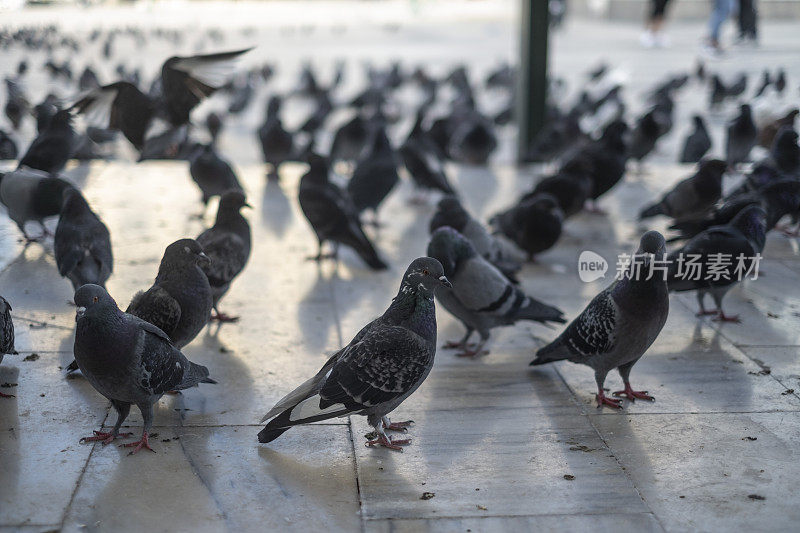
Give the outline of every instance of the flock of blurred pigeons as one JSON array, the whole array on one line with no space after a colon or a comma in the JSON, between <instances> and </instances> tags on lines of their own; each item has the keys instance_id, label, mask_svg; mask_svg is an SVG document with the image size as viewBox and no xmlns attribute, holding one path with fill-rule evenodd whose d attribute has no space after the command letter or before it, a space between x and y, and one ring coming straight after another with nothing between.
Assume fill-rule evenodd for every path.
<instances>
[{"instance_id":1,"label":"flock of blurred pigeons","mask_svg":"<svg viewBox=\"0 0 800 533\"><path fill-rule=\"evenodd\" d=\"M376 432L372 443L400 450L409 440L392 440L385 431L406 431L407 423L390 421L387 416L422 383L432 366L437 344L434 297L467 328L463 339L446 345L469 357L483 354L492 329L522 321L566 323L562 311L523 292L518 280L524 262L557 245L566 220L584 210L602 214L598 201L628 175L638 172L674 124L676 95L690 87L708 90L710 115L739 103L726 128L724 146L714 149L706 117L697 115L677 157L680 162L697 164L693 173L639 213L640 220L661 215L672 219L670 242L681 243L668 254L666 238L654 230L642 234L638 252L646 267L664 261L670 265L663 276L625 276L597 295L551 344L539 350L532 366L565 359L592 367L598 382L598 404L621 408L621 400L604 395L606 373L617 368L626 387L614 396L653 400L647 392L634 390L628 381L631 368L655 340L668 317L669 291L696 291L701 312L726 321L739 320L722 311L723 295L742 278L735 262L711 265L719 254L746 258L745 271L751 271L764 247L766 235L788 217L796 224L800 213L800 148L794 124L799 96L782 69L765 71L754 85L746 72L729 82L699 64L693 72L661 79L647 94L645 110L630 121L622 86L609 82L611 66L603 63L586 74L585 87L573 103L558 100L566 82L552 77L546 124L530 147L529 160L545 163L546 174L511 206L484 223L469 214L449 177L448 163L485 166L498 146L498 129L513 125L517 71L504 63L479 83L463 64L440 77L395 63L384 69L368 66L363 90L347 99L340 92L347 65L339 62L329 83L322 83L312 65L304 65L293 90L270 94L263 123L256 130L269 180L278 180L283 162L307 163L299 188L298 201L319 242L317 261L336 257L340 244L353 249L372 270L388 268L366 225L381 225L380 208L405 174L421 193L414 201L426 201L431 192L440 195L426 254L410 264L388 309L329 359L320 371L284 398L267 414L259 440L268 443L293 426L356 413L365 415ZM268 63L236 76L236 63L249 49L169 58L146 90L140 73L118 65L119 82L103 85L90 65L77 77L68 61L34 65L23 59L7 77L4 113L10 130L0 130L0 159L18 160L18 166L0 175L0 200L28 243L50 237L44 220L58 216L53 246L59 273L73 284L78 310L73 364L120 414L114 428L84 439L109 443L116 439L133 403L143 412L144 429L132 452L147 448L153 405L163 394L214 381L205 367L192 363L180 352L212 320L237 320L219 310L220 301L247 264L252 244L248 220L239 212L249 205L236 175L216 145L221 130L249 107L259 86L270 82L276 69ZM103 287L114 271L110 232L77 188L59 175L70 159L109 158L119 134L144 159L182 159L200 190L203 204L220 197L215 224L193 239L179 239L166 248L153 286L135 295L124 313ZM0 49L72 50L76 56L87 43L49 27L0 31ZM74 89L67 99L51 94L35 105L28 96L25 76L35 67ZM105 61L112 61L115 40L122 34L135 39L178 39L171 31L112 30L91 32L87 42L101 43ZM281 117L287 99L310 100L315 108L298 128L287 129ZM0 297L0 355L14 351L11 305ZM228 112L211 112L195 126L191 112L215 91L228 95ZM29 116L36 120L37 137L20 151L13 134ZM498 91L506 105L490 117L478 103L479 91ZM680 255L699 256L701 274L688 280L678 269ZM420 101L410 110L397 104L394 93L407 86L417 87ZM349 110L350 118L334 130L329 123L333 110ZM410 131L395 132L402 118L414 118ZM723 195L724 177L740 180ZM329 146L319 147L321 132L331 133ZM39 237L29 234L30 221L42 226ZM703 296L711 295L717 307L708 311ZM333 167L350 178L341 187ZM208 38L220 43L224 36L213 32ZM468 342L476 331L480 341Z\"/></svg>"}]
</instances>

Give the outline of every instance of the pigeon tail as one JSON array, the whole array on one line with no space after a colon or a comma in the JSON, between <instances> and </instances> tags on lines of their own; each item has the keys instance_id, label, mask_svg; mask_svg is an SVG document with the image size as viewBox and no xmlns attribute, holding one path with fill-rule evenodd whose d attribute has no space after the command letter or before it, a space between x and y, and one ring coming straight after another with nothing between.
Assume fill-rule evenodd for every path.
<instances>
[{"instance_id":1,"label":"pigeon tail","mask_svg":"<svg viewBox=\"0 0 800 533\"><path fill-rule=\"evenodd\" d=\"M269 423L267 426L258 433L258 443L268 443L276 439L290 428L291 426L287 427L271 428Z\"/></svg>"},{"instance_id":2,"label":"pigeon tail","mask_svg":"<svg viewBox=\"0 0 800 533\"><path fill-rule=\"evenodd\" d=\"M568 353L561 339L556 339L556 340L538 350L536 357L530 364L530 366L536 366L566 359L569 357Z\"/></svg>"},{"instance_id":3,"label":"pigeon tail","mask_svg":"<svg viewBox=\"0 0 800 533\"><path fill-rule=\"evenodd\" d=\"M544 323L551 322L565 323L566 321L562 311L555 307L543 303L529 297L525 305L520 308L516 318L536 321Z\"/></svg>"},{"instance_id":4,"label":"pigeon tail","mask_svg":"<svg viewBox=\"0 0 800 533\"><path fill-rule=\"evenodd\" d=\"M660 202L648 207L642 210L639 215L640 220L662 214L665 214L662 203Z\"/></svg>"},{"instance_id":5,"label":"pigeon tail","mask_svg":"<svg viewBox=\"0 0 800 533\"><path fill-rule=\"evenodd\" d=\"M353 228L354 236L351 242L344 242L352 247L369 267L375 270L384 270L388 268L388 265L380 259L376 250L361 228Z\"/></svg>"}]
</instances>

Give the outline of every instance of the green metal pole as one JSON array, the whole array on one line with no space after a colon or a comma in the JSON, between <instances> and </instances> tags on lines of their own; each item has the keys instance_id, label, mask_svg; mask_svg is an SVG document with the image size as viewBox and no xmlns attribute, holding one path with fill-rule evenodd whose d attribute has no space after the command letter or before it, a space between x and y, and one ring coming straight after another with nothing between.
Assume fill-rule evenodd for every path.
<instances>
[{"instance_id":1,"label":"green metal pole","mask_svg":"<svg viewBox=\"0 0 800 533\"><path fill-rule=\"evenodd\" d=\"M548 0L522 0L520 28L520 60L517 99L517 113L519 130L518 145L518 163L526 163L531 142L544 125L547 83L549 14Z\"/></svg>"}]
</instances>

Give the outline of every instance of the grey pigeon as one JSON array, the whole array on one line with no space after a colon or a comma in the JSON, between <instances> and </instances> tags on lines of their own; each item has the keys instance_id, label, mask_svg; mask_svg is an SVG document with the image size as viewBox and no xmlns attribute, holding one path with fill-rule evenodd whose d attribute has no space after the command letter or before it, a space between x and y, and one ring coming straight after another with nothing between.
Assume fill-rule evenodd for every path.
<instances>
[{"instance_id":1,"label":"grey pigeon","mask_svg":"<svg viewBox=\"0 0 800 533\"><path fill-rule=\"evenodd\" d=\"M373 212L373 222L377 224L377 209L399 181L397 170L397 162L394 151L384 129L380 127L375 133L371 147L364 157L359 161L347 186L347 190L350 195L355 206L359 213L368 209Z\"/></svg>"},{"instance_id":2,"label":"grey pigeon","mask_svg":"<svg viewBox=\"0 0 800 533\"><path fill-rule=\"evenodd\" d=\"M280 111L282 104L282 100L279 96L275 95L269 99L265 120L257 132L261 146L264 160L270 167L267 174L268 178L278 178L278 167L292 156L294 143L292 134L283 127L280 116Z\"/></svg>"},{"instance_id":3,"label":"grey pigeon","mask_svg":"<svg viewBox=\"0 0 800 533\"><path fill-rule=\"evenodd\" d=\"M107 445L119 437L131 436L131 433L119 434L120 427L129 414L131 403L140 409L144 422L141 440L123 445L134 448L129 454L134 454L143 448L153 451L149 444L149 433L153 420L153 405L168 391L181 390L196 386L200 383L217 383L211 379L207 368L189 361L172 343L167 335L157 327L135 316L121 311L114 300L102 287L90 284L82 287L75 293L74 300L78 308L74 353L76 362L82 373L96 390L111 401L118 415L116 423L110 432L94 431L94 436L83 438L81 442L100 441Z\"/></svg>"},{"instance_id":4,"label":"grey pigeon","mask_svg":"<svg viewBox=\"0 0 800 533\"><path fill-rule=\"evenodd\" d=\"M203 269L207 276L211 289L213 301L212 306L216 314L210 318L221 321L235 321L239 317L231 317L220 312L218 308L219 302L229 289L232 281L244 268L251 253L251 233L248 221L241 215L240 210L245 207L252 207L247 203L243 191L228 191L222 195L219 205L215 224L198 236L196 240L202 246L204 253L212 260Z\"/></svg>"},{"instance_id":5,"label":"grey pigeon","mask_svg":"<svg viewBox=\"0 0 800 533\"><path fill-rule=\"evenodd\" d=\"M714 159L701 161L695 174L681 181L662 197L660 201L642 209L639 215L639 220L659 215L666 215L679 222L687 219L702 218L722 196L722 180L728 165L723 161Z\"/></svg>"},{"instance_id":6,"label":"grey pigeon","mask_svg":"<svg viewBox=\"0 0 800 533\"><path fill-rule=\"evenodd\" d=\"M495 267L477 253L471 243L462 235L451 227L441 227L433 233L427 249L428 255L437 259L443 265L445 274L452 283L452 288L442 289L437 293L437 297L444 307L464 324L467 330L462 341L448 343L447 347L461 349L460 356L473 356L482 354L484 346L490 336L490 330L498 326L512 325L521 320L529 320L543 323L552 322L565 323L562 311L528 296L515 286ZM467 343L475 329L480 334L480 340L474 348Z\"/></svg>"},{"instance_id":7,"label":"grey pigeon","mask_svg":"<svg viewBox=\"0 0 800 533\"><path fill-rule=\"evenodd\" d=\"M313 153L307 157L310 167L307 173L301 178L298 197L301 209L312 227L318 239L318 254L310 259L320 261L325 258L337 256L339 244L343 244L353 249L371 269L378 270L386 269L387 265L379 256L374 246L362 229L357 210L345 191L329 181L329 164L326 158ZM328 256L321 253L325 241L332 241L335 251Z\"/></svg>"},{"instance_id":8,"label":"grey pigeon","mask_svg":"<svg viewBox=\"0 0 800 533\"><path fill-rule=\"evenodd\" d=\"M49 176L39 171L22 168L5 174L0 173L0 202L7 208L9 217L16 223L26 240L33 241L38 239L29 236L24 227L25 223L29 221L35 221L40 225L43 231L43 236L50 235L44 224L45 219L59 214L63 204L63 196L65 191L74 187L70 183L60 178Z\"/></svg>"},{"instance_id":9,"label":"grey pigeon","mask_svg":"<svg viewBox=\"0 0 800 533\"><path fill-rule=\"evenodd\" d=\"M135 294L126 311L155 325L167 334L177 348L181 348L193 340L210 319L213 297L208 278L203 269L209 265L210 260L196 240L190 239L181 239L169 245L166 249L153 285L149 290Z\"/></svg>"},{"instance_id":10,"label":"grey pigeon","mask_svg":"<svg viewBox=\"0 0 800 533\"><path fill-rule=\"evenodd\" d=\"M702 158L712 147L712 142L702 117L694 114L693 119L694 129L686 138L680 155L679 162L684 163L698 163Z\"/></svg>"},{"instance_id":11,"label":"grey pigeon","mask_svg":"<svg viewBox=\"0 0 800 533\"><path fill-rule=\"evenodd\" d=\"M596 397L599 407L606 405L621 409L621 401L606 397L604 389L604 383L608 372L617 367L624 384L625 390L614 392L613 396L625 396L630 400L638 399L655 400L647 391L636 391L630 386L629 378L631 369L656 339L665 324L670 309L666 279L655 267L666 255L665 241L662 235L655 231L647 231L641 239L635 262L623 277L598 294L575 320L571 322L558 338L538 351L531 365L539 365L561 360L565 360L589 366L594 370L598 391ZM649 267L652 263L654 269L651 276Z\"/></svg>"},{"instance_id":12,"label":"grey pigeon","mask_svg":"<svg viewBox=\"0 0 800 533\"><path fill-rule=\"evenodd\" d=\"M106 226L94 212L78 190L70 187L64 194L64 201L54 238L54 250L56 262L60 276L69 278L75 290L86 284L94 284L104 287L113 270L113 259L110 234Z\"/></svg>"},{"instance_id":13,"label":"grey pigeon","mask_svg":"<svg viewBox=\"0 0 800 533\"><path fill-rule=\"evenodd\" d=\"M726 131L726 159L729 165L733 165L747 161L752 149L756 144L758 131L753 119L751 109L747 103L740 106L740 113L729 124Z\"/></svg>"},{"instance_id":14,"label":"grey pigeon","mask_svg":"<svg viewBox=\"0 0 800 533\"><path fill-rule=\"evenodd\" d=\"M221 195L226 191L234 189L242 191L242 187L239 182L235 173L228 162L221 158L216 152L212 144L196 145L190 157L190 164L189 168L191 177L201 190L203 203L205 206L212 197Z\"/></svg>"},{"instance_id":15,"label":"grey pigeon","mask_svg":"<svg viewBox=\"0 0 800 533\"><path fill-rule=\"evenodd\" d=\"M490 223L495 230L504 235L527 253L529 260L533 260L535 256L549 249L556 244L561 235L564 218L564 214L556 198L547 193L538 193L520 201L517 205L492 217Z\"/></svg>"},{"instance_id":16,"label":"grey pigeon","mask_svg":"<svg viewBox=\"0 0 800 533\"><path fill-rule=\"evenodd\" d=\"M440 227L447 226L451 227L460 233L470 241L478 253L493 264L511 280L516 282L516 273L520 270L522 265L518 258L514 256L506 246L494 236L464 208L458 199L452 196L446 196L439 201L436 212L432 217L429 227L431 234Z\"/></svg>"},{"instance_id":17,"label":"grey pigeon","mask_svg":"<svg viewBox=\"0 0 800 533\"><path fill-rule=\"evenodd\" d=\"M737 283L751 274L751 269L757 268L756 258L763 250L766 238L767 214L760 205L752 205L743 209L726 225L714 226L698 234L687 242L683 247L671 253L669 257L669 290L675 292L696 291L699 308L698 316L707 315L716 315L714 320L736 322L740 322L738 316L726 315L722 308L722 301L726 293ZM715 302L716 309L706 311L703 301L705 295L710 293ZM689 266L690 260L697 264L697 268Z\"/></svg>"},{"instance_id":18,"label":"grey pigeon","mask_svg":"<svg viewBox=\"0 0 800 533\"><path fill-rule=\"evenodd\" d=\"M398 451L411 440L392 440L386 434L386 430L404 430L411 422L391 422L387 416L418 388L428 375L433 365L436 349L437 329L435 313L434 292L436 288L450 286L440 263L429 257L414 259L405 273L398 292L385 312L360 330L350 343L330 357L318 373L280 400L261 421L270 421L258 435L259 442L266 443L273 441L293 426L355 414L367 416L367 421L375 429L376 439L367 441L367 445L380 445Z\"/></svg>"},{"instance_id":19,"label":"grey pigeon","mask_svg":"<svg viewBox=\"0 0 800 533\"><path fill-rule=\"evenodd\" d=\"M15 338L14 331L14 327L11 315L11 305L0 295L0 364L5 354L12 354L16 353L14 344ZM14 395L5 394L0 391L0 398L7 397L13 397Z\"/></svg>"}]
</instances>

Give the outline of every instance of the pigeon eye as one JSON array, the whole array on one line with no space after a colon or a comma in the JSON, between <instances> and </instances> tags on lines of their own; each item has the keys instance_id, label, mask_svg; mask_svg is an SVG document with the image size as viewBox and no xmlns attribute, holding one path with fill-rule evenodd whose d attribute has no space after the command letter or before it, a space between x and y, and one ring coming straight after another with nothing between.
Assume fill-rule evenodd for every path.
<instances>
[{"instance_id":1,"label":"pigeon eye","mask_svg":"<svg viewBox=\"0 0 800 533\"><path fill-rule=\"evenodd\" d=\"M94 298L93 296L93 302L96 303L97 303L99 299L96 295Z\"/></svg>"},{"instance_id":2,"label":"pigeon eye","mask_svg":"<svg viewBox=\"0 0 800 533\"><path fill-rule=\"evenodd\" d=\"M423 270L423 275L427 276L430 275L430 272L426 269Z\"/></svg>"}]
</instances>

